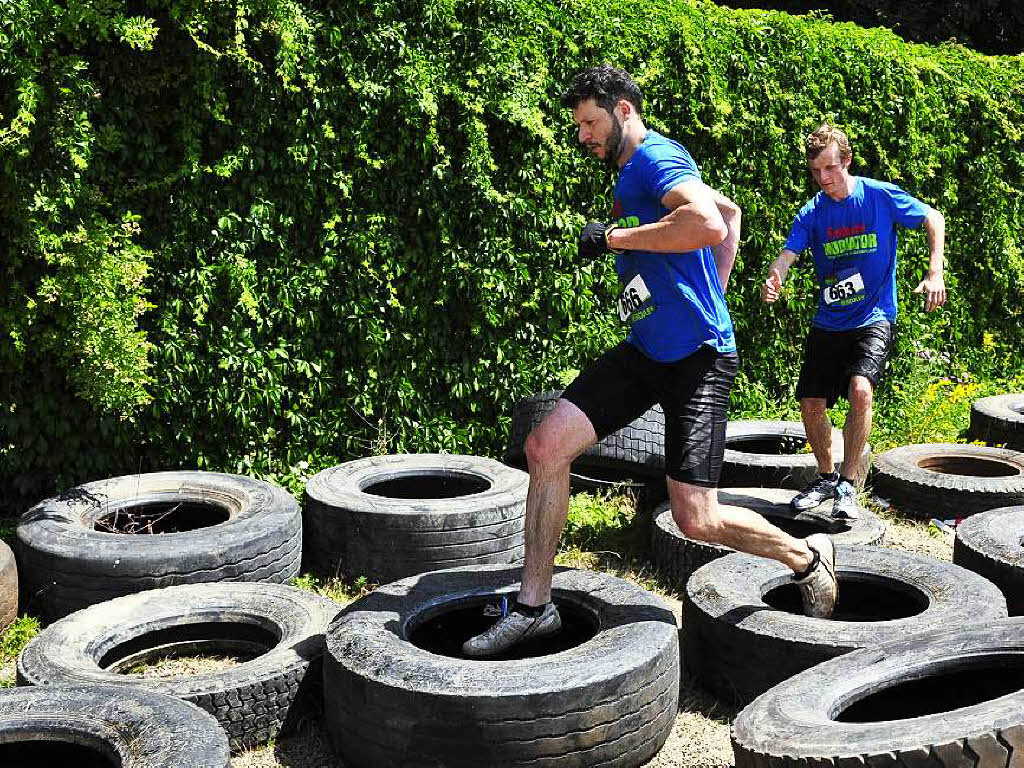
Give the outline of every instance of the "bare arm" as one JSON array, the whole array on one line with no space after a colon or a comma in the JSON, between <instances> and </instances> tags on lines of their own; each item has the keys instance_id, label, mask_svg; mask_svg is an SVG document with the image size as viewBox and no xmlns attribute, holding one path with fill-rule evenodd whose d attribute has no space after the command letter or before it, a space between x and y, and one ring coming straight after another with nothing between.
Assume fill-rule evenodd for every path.
<instances>
[{"instance_id":1,"label":"bare arm","mask_svg":"<svg viewBox=\"0 0 1024 768\"><path fill-rule=\"evenodd\" d=\"M727 230L726 238L714 248L714 258L722 290L725 292L735 260L739 245L742 214L740 207L731 200L716 190L712 190L712 194Z\"/></svg>"},{"instance_id":2,"label":"bare arm","mask_svg":"<svg viewBox=\"0 0 1024 768\"><path fill-rule=\"evenodd\" d=\"M684 182L671 189L661 199L661 204L671 212L657 222L629 228L616 228L606 235L606 242L612 250L637 250L662 253L690 251L709 246L717 246L728 236L728 230L714 198L713 191L701 182L695 180Z\"/></svg>"},{"instance_id":3,"label":"bare arm","mask_svg":"<svg viewBox=\"0 0 1024 768\"><path fill-rule=\"evenodd\" d=\"M929 248L929 268L924 279L919 284L913 292L925 294L925 305L926 311L932 311L945 303L947 295L944 283L944 259L945 221L943 215L933 208L929 208L924 225Z\"/></svg>"},{"instance_id":4,"label":"bare arm","mask_svg":"<svg viewBox=\"0 0 1024 768\"><path fill-rule=\"evenodd\" d=\"M787 249L783 249L780 254L771 264L768 271L768 275L761 287L762 299L767 303L772 303L779 298L782 286L792 265L798 258L798 254Z\"/></svg>"}]
</instances>

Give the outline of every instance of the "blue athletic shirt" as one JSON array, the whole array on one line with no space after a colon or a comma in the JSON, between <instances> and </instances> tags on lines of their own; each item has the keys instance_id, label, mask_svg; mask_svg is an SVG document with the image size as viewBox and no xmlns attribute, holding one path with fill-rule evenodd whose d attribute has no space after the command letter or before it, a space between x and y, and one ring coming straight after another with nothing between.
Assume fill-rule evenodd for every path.
<instances>
[{"instance_id":1,"label":"blue athletic shirt","mask_svg":"<svg viewBox=\"0 0 1024 768\"><path fill-rule=\"evenodd\" d=\"M627 251L617 255L615 268L624 287L618 301L620 318L632 325L627 341L658 362L673 362L687 357L706 344L722 353L736 351L733 327L719 280L712 249L707 247L694 251L674 253ZM671 212L659 202L665 194L680 183L701 179L698 167L684 146L649 129L645 139L622 169L615 187L611 219L623 227L633 227L658 221Z\"/></svg>"},{"instance_id":2,"label":"blue athletic shirt","mask_svg":"<svg viewBox=\"0 0 1024 768\"><path fill-rule=\"evenodd\" d=\"M798 254L811 247L818 286L818 310L812 325L825 330L851 330L884 320L895 321L897 314L895 270L898 241L896 224L916 229L925 220L929 207L893 184L857 177L852 195L837 202L821 191L801 209L794 222L784 248Z\"/></svg>"}]
</instances>

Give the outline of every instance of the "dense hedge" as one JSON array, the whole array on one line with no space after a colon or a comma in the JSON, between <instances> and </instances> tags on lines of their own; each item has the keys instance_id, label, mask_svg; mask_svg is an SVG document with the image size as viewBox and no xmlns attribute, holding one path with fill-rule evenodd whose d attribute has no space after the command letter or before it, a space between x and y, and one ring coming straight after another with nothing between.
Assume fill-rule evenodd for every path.
<instances>
[{"instance_id":1,"label":"dense hedge","mask_svg":"<svg viewBox=\"0 0 1024 768\"><path fill-rule=\"evenodd\" d=\"M886 26L904 38L915 42L938 43L954 40L986 54L1017 54L1024 51L1024 5L1018 0L725 0L724 5L735 8L765 8L799 14L815 11L825 12L838 21L849 21L864 26Z\"/></svg>"},{"instance_id":2,"label":"dense hedge","mask_svg":"<svg viewBox=\"0 0 1024 768\"><path fill-rule=\"evenodd\" d=\"M949 307L929 319L909 294L927 260L921 234L905 237L900 278L905 320L896 371L912 358L911 341L933 348L981 374L1021 368L1022 252L1022 61L981 57L961 48L906 45L890 33L775 13L733 11L691 2L641 4L626 0L373 0L332 12L286 0L242 0L233 4L137 0L128 18L100 0L19 0L4 5L0 26L0 264L0 478L12 506L69 483L110 473L182 466L283 474L378 450L499 450L513 400L551 384L619 337L611 263L580 268L572 263L575 234L587 217L608 215L612 177L576 148L557 94L575 70L607 60L632 70L645 92L647 122L686 143L710 181L744 206L745 235L730 295L744 364L734 401L738 412L767 412L788 401L813 300L806 269L787 302L770 310L759 303L757 287L799 204L813 191L800 156L801 136L825 115L839 119L853 134L857 171L901 183L948 215Z\"/></svg>"}]
</instances>

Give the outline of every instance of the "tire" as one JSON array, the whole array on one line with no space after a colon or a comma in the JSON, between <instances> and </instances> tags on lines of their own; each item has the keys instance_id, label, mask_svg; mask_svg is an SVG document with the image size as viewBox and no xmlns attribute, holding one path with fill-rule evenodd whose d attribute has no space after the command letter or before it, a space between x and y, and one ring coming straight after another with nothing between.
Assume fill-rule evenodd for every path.
<instances>
[{"instance_id":1,"label":"tire","mask_svg":"<svg viewBox=\"0 0 1024 768\"><path fill-rule=\"evenodd\" d=\"M1024 615L1024 506L995 509L976 514L957 526L953 552L953 562L986 578L995 584L1005 596L1010 617Z\"/></svg>"},{"instance_id":2,"label":"tire","mask_svg":"<svg viewBox=\"0 0 1024 768\"><path fill-rule=\"evenodd\" d=\"M573 471L580 475L610 480L633 478L662 478L665 472L664 455L664 415L660 405L656 405L628 425L599 441L573 462ZM504 459L506 463L522 469L526 466L524 447L526 437L551 411L562 394L562 390L550 390L521 400L514 405L509 443Z\"/></svg>"},{"instance_id":3,"label":"tire","mask_svg":"<svg viewBox=\"0 0 1024 768\"><path fill-rule=\"evenodd\" d=\"M1024 393L1012 393L1001 395L981 398L972 403L969 432L972 440L980 440L990 445L1001 445L1014 450L1024 451Z\"/></svg>"},{"instance_id":4,"label":"tire","mask_svg":"<svg viewBox=\"0 0 1024 768\"><path fill-rule=\"evenodd\" d=\"M721 487L760 487L804 489L818 477L818 466L813 453L797 453L807 446L806 432L802 422L753 420L739 420L728 422L721 480ZM840 430L832 429L832 453L837 472L844 459L843 436ZM866 446L858 467L860 480L866 477L871 455L870 446Z\"/></svg>"},{"instance_id":5,"label":"tire","mask_svg":"<svg viewBox=\"0 0 1024 768\"><path fill-rule=\"evenodd\" d=\"M229 752L226 736L213 717L195 706L171 697L143 690L104 686L65 687L11 689L0 694L0 764L13 768L28 766L115 765L127 768L229 768Z\"/></svg>"},{"instance_id":6,"label":"tire","mask_svg":"<svg viewBox=\"0 0 1024 768\"><path fill-rule=\"evenodd\" d=\"M678 707L679 653L675 618L660 599L627 582L602 573L563 569L554 573L554 595L566 622L570 609L597 628L594 637L560 652L513 661L465 660L428 651L411 644L409 637L444 613L443 607L466 608L475 614L477 606L516 590L519 569L491 567L474 569L462 568L425 574L388 585L349 606L328 631L324 671L325 724L338 756L351 768L383 766L469 768L480 766L526 767L639 766L655 754L671 732ZM455 643L464 635L452 633Z\"/></svg>"},{"instance_id":7,"label":"tire","mask_svg":"<svg viewBox=\"0 0 1024 768\"><path fill-rule=\"evenodd\" d=\"M306 485L304 509L306 568L318 574L350 578L362 576L381 584L419 573L463 565L520 563L523 557L525 509L529 478L526 473L484 457L435 454L382 456L357 460L319 472Z\"/></svg>"},{"instance_id":8,"label":"tire","mask_svg":"<svg viewBox=\"0 0 1024 768\"><path fill-rule=\"evenodd\" d=\"M815 667L776 686L739 713L731 731L737 768L835 768L839 766L934 766L938 768L1000 768L1019 766L1024 752L1024 693L1020 683L1024 660L1024 619L1017 618L977 625L972 622L859 650Z\"/></svg>"},{"instance_id":9,"label":"tire","mask_svg":"<svg viewBox=\"0 0 1024 768\"><path fill-rule=\"evenodd\" d=\"M793 490L765 488L738 488L718 490L718 503L751 509L792 535L802 538L814 533L829 533L838 545L878 545L883 542L886 526L881 520L865 509L861 509L860 517L854 520L832 518L826 505L800 513L794 513L789 504L797 492ZM709 562L734 552L733 548L689 538L680 531L673 518L669 504L665 502L655 510L655 521L652 527L651 548L655 565L668 584L682 590L693 572Z\"/></svg>"},{"instance_id":10,"label":"tire","mask_svg":"<svg viewBox=\"0 0 1024 768\"><path fill-rule=\"evenodd\" d=\"M0 632L18 617L18 573L13 553L8 545L0 540Z\"/></svg>"},{"instance_id":11,"label":"tire","mask_svg":"<svg viewBox=\"0 0 1024 768\"><path fill-rule=\"evenodd\" d=\"M837 547L839 598L834 619L811 618L800 614L799 596L789 567L772 560L737 553L714 561L695 572L686 587L684 653L688 670L721 699L745 703L782 681L814 665L856 649L921 632L934 632L1006 616L1006 602L999 590L985 579L957 566L920 555L876 547Z\"/></svg>"},{"instance_id":12,"label":"tire","mask_svg":"<svg viewBox=\"0 0 1024 768\"><path fill-rule=\"evenodd\" d=\"M139 688L192 702L213 715L225 730L234 751L267 742L314 707L318 701L325 628L341 608L331 601L298 588L275 584L220 583L178 586L126 596L79 611L47 627L26 646L18 659L17 676L20 685L115 685L119 691ZM147 677L122 671L165 655L194 655L218 652L254 655L250 660L218 671L168 677Z\"/></svg>"},{"instance_id":13,"label":"tire","mask_svg":"<svg viewBox=\"0 0 1024 768\"><path fill-rule=\"evenodd\" d=\"M124 476L78 486L33 507L18 521L16 548L20 569L23 609L52 621L99 602L145 590L183 584L226 581L285 582L298 575L301 562L301 515L297 501L281 488L246 477L218 473L183 471ZM178 506L185 525L202 524L181 532L136 535L95 530L114 514Z\"/></svg>"},{"instance_id":14,"label":"tire","mask_svg":"<svg viewBox=\"0 0 1024 768\"><path fill-rule=\"evenodd\" d=\"M873 483L875 493L888 500L898 509L926 513L932 517L949 517L962 518L978 512L1005 506L1024 504L1024 454L1011 450L980 446L951 444L921 444L893 448L876 456Z\"/></svg>"}]
</instances>

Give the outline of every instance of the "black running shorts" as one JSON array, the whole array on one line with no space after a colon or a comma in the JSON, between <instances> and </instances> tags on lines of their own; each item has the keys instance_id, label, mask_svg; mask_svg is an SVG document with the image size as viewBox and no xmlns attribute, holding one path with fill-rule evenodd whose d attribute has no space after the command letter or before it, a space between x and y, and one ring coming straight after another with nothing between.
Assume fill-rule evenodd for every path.
<instances>
[{"instance_id":1,"label":"black running shorts","mask_svg":"<svg viewBox=\"0 0 1024 768\"><path fill-rule=\"evenodd\" d=\"M717 487L724 453L729 393L738 371L739 359L736 353L721 354L707 345L682 360L666 363L654 361L626 341L608 351L588 367L571 383L561 396L580 408L591 421L599 440L629 424L657 403L661 403L665 416L665 448L666 474L677 481L705 487Z\"/></svg>"},{"instance_id":2,"label":"black running shorts","mask_svg":"<svg viewBox=\"0 0 1024 768\"><path fill-rule=\"evenodd\" d=\"M893 325L886 320L860 328L846 331L829 331L818 328L812 328L807 338L804 359L797 386L796 399L813 398L827 399L828 408L833 406L839 397L848 397L849 381L853 375L865 376L876 387L881 383L893 340Z\"/></svg>"}]
</instances>

